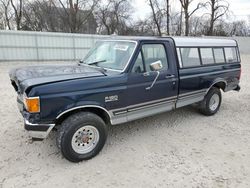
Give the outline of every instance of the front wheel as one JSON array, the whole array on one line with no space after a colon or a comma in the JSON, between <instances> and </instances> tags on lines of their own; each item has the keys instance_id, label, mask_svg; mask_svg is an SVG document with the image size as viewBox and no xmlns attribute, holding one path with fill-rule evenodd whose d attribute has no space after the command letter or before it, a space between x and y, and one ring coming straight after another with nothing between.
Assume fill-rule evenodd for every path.
<instances>
[{"instance_id":1,"label":"front wheel","mask_svg":"<svg viewBox=\"0 0 250 188\"><path fill-rule=\"evenodd\" d=\"M200 106L199 108L201 113L208 116L214 115L219 109L221 104L222 98L220 89L215 87L212 87L207 94L204 99L200 104Z\"/></svg>"},{"instance_id":2,"label":"front wheel","mask_svg":"<svg viewBox=\"0 0 250 188\"><path fill-rule=\"evenodd\" d=\"M61 151L64 157L70 161L74 162L78 162L80 161L89 159L95 156L100 152L104 145L107 137L107 128L103 120L98 116L92 113L88 112L79 112L71 116L64 120L61 126L58 131L57 144Z\"/></svg>"}]
</instances>

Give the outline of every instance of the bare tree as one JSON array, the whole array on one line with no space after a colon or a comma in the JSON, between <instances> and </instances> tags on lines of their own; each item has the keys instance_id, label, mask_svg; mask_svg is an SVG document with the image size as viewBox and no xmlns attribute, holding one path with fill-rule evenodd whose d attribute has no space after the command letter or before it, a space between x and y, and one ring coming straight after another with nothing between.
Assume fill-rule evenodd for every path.
<instances>
[{"instance_id":1,"label":"bare tree","mask_svg":"<svg viewBox=\"0 0 250 188\"><path fill-rule=\"evenodd\" d=\"M205 32L206 34L207 28L206 26L208 23L209 22L201 17L196 16L192 16L190 19L189 23L190 27L189 35L194 36L199 36L204 35Z\"/></svg>"},{"instance_id":2,"label":"bare tree","mask_svg":"<svg viewBox=\"0 0 250 188\"><path fill-rule=\"evenodd\" d=\"M96 29L97 25L92 11L87 9L87 7L80 6L76 14L70 13L70 5L64 4L63 3L64 9L57 0L34 0L25 3L23 10L23 14L22 29L25 30L40 31L63 32L92 33L90 34L96 33ZM70 19L69 15L73 15ZM85 7L86 9L81 9Z\"/></svg>"},{"instance_id":3,"label":"bare tree","mask_svg":"<svg viewBox=\"0 0 250 188\"><path fill-rule=\"evenodd\" d=\"M167 35L171 34L170 33L170 4L169 0L166 0L166 7L167 21Z\"/></svg>"},{"instance_id":4,"label":"bare tree","mask_svg":"<svg viewBox=\"0 0 250 188\"><path fill-rule=\"evenodd\" d=\"M51 1L43 0L36 0L34 1L26 2L23 8L23 19L22 28L23 30L42 31L51 31L53 32L60 31L60 28L58 27L59 21L58 16L56 16L55 12L56 8L52 2L52 0Z\"/></svg>"},{"instance_id":5,"label":"bare tree","mask_svg":"<svg viewBox=\"0 0 250 188\"><path fill-rule=\"evenodd\" d=\"M10 0L11 5L14 11L16 25L16 29L19 30L21 29L21 22L23 14L23 0L18 0L14 2L13 0Z\"/></svg>"},{"instance_id":6,"label":"bare tree","mask_svg":"<svg viewBox=\"0 0 250 188\"><path fill-rule=\"evenodd\" d=\"M185 36L188 36L189 34L189 20L192 15L198 10L202 7L205 6L201 3L198 3L196 7L196 8L191 11L189 10L190 4L195 0L180 0L181 5L183 9L185 18Z\"/></svg>"},{"instance_id":7,"label":"bare tree","mask_svg":"<svg viewBox=\"0 0 250 188\"><path fill-rule=\"evenodd\" d=\"M128 22L129 22L132 10L132 6L128 0L111 0L107 2L109 3L99 2L99 3L96 9L96 17L98 18L99 28L99 33L111 35L111 34L118 33L124 36L127 32L128 26Z\"/></svg>"},{"instance_id":8,"label":"bare tree","mask_svg":"<svg viewBox=\"0 0 250 188\"><path fill-rule=\"evenodd\" d=\"M180 23L181 19L179 18L181 18L181 14L178 12L172 12L170 18L169 17L170 21L170 34L173 35L180 35Z\"/></svg>"},{"instance_id":9,"label":"bare tree","mask_svg":"<svg viewBox=\"0 0 250 188\"><path fill-rule=\"evenodd\" d=\"M151 19L143 19L145 20L140 20L133 24L133 33L130 34L133 35L143 35L145 36L150 35L148 36L152 35L155 35L154 25L154 21Z\"/></svg>"},{"instance_id":10,"label":"bare tree","mask_svg":"<svg viewBox=\"0 0 250 188\"><path fill-rule=\"evenodd\" d=\"M7 27L10 31L11 27L11 19L13 15L9 9L10 7L9 8L10 4L10 0L0 0L1 4L3 18L5 23L3 25L7 26Z\"/></svg>"},{"instance_id":11,"label":"bare tree","mask_svg":"<svg viewBox=\"0 0 250 188\"><path fill-rule=\"evenodd\" d=\"M208 13L210 16L210 21L209 28L207 34L209 35L213 35L214 25L216 21L228 12L229 8L229 3L227 1L223 0L210 0L205 3L208 4L210 8L210 13Z\"/></svg>"},{"instance_id":12,"label":"bare tree","mask_svg":"<svg viewBox=\"0 0 250 188\"><path fill-rule=\"evenodd\" d=\"M156 0L149 0L149 5L152 11L152 13L153 19L157 29L159 37L160 36L162 35L161 26L161 11L159 7L159 2Z\"/></svg>"},{"instance_id":13,"label":"bare tree","mask_svg":"<svg viewBox=\"0 0 250 188\"><path fill-rule=\"evenodd\" d=\"M223 20L223 15L229 15L227 0L197 0L196 8L190 8L195 2L195 0L179 0L181 4L179 12L173 12L169 9L171 0L147 0L148 4L151 9L151 14L142 20L136 21L131 20L133 11L131 0L41 0L0 0L0 29L11 29L39 31L66 32L91 33L96 33L98 28L98 34L111 34L116 33L120 35L161 35L166 32L169 35L181 35L185 26L185 35L201 36L205 34L223 36L230 36L234 35L241 36L250 36L250 31L249 27L250 23L250 14L249 21L236 21L232 22ZM194 13L202 7L209 8L209 11L201 16L195 16ZM182 17L184 16L185 24L182 24Z\"/></svg>"},{"instance_id":14,"label":"bare tree","mask_svg":"<svg viewBox=\"0 0 250 188\"><path fill-rule=\"evenodd\" d=\"M230 24L231 26L231 33L230 31L229 36L248 36L249 32L248 34L248 29L249 29L245 20L238 20L240 21L235 21Z\"/></svg>"},{"instance_id":15,"label":"bare tree","mask_svg":"<svg viewBox=\"0 0 250 188\"><path fill-rule=\"evenodd\" d=\"M0 29L5 29L5 27L4 14L3 8L0 3Z\"/></svg>"},{"instance_id":16,"label":"bare tree","mask_svg":"<svg viewBox=\"0 0 250 188\"><path fill-rule=\"evenodd\" d=\"M180 35L181 37L182 33L182 28L183 14L183 7L181 6L180 16L179 29L178 35Z\"/></svg>"},{"instance_id":17,"label":"bare tree","mask_svg":"<svg viewBox=\"0 0 250 188\"><path fill-rule=\"evenodd\" d=\"M60 0L58 0L60 4L64 11L64 14L63 13L64 19L67 23L69 25L70 31L71 33L75 33L79 31L79 29L87 20L92 13L97 3L97 0L67 0L67 2L65 5L64 1ZM80 14L80 10L87 10L89 11L85 13L87 14ZM57 7L56 4L55 7ZM66 6L67 4L68 6L68 7ZM65 15L67 15L68 16L64 16Z\"/></svg>"},{"instance_id":18,"label":"bare tree","mask_svg":"<svg viewBox=\"0 0 250 188\"><path fill-rule=\"evenodd\" d=\"M159 0L148 0L148 1L151 11L153 22L156 27L157 32L160 37L163 33L166 33L168 35L170 35L171 16L170 13L170 0L163 0L165 1Z\"/></svg>"},{"instance_id":19,"label":"bare tree","mask_svg":"<svg viewBox=\"0 0 250 188\"><path fill-rule=\"evenodd\" d=\"M110 10L111 5L111 1L109 1L105 6L100 4L98 4L97 11L96 10L97 17L98 17L100 21L99 22L99 29L98 33L101 33L103 31L103 27L105 28L106 32L108 35L112 34L113 31L110 30L112 30L111 25L114 25L114 23L111 24L112 19L113 20L111 16ZM110 22L108 20L109 18Z\"/></svg>"}]
</instances>

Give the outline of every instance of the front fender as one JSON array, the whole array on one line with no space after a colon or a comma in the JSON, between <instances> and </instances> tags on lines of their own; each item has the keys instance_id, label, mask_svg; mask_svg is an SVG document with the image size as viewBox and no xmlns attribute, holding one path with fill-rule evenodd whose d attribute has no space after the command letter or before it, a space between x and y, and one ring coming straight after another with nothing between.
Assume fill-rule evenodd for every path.
<instances>
[{"instance_id":1,"label":"front fender","mask_svg":"<svg viewBox=\"0 0 250 188\"><path fill-rule=\"evenodd\" d=\"M82 103L80 102L76 105L68 107L63 110L57 114L56 119L58 119L63 116L63 115L67 113L78 109L91 108L95 108L105 111L109 116L109 118L111 118L111 114L110 113L105 107L100 104L97 103L93 101L87 101L83 102Z\"/></svg>"}]
</instances>

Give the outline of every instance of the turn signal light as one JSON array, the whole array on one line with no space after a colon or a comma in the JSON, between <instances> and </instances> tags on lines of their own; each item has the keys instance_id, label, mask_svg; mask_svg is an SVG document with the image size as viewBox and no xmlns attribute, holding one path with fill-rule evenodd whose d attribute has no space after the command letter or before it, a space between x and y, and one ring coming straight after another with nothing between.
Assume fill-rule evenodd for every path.
<instances>
[{"instance_id":1,"label":"turn signal light","mask_svg":"<svg viewBox=\"0 0 250 188\"><path fill-rule=\"evenodd\" d=\"M31 113L36 113L40 112L40 101L39 97L33 97L29 98L26 98L24 99L25 103L26 110Z\"/></svg>"}]
</instances>

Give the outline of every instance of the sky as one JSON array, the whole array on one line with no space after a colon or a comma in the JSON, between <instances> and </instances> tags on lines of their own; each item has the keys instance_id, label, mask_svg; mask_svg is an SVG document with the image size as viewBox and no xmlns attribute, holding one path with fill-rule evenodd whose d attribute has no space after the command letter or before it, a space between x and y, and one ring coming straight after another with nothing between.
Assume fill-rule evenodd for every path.
<instances>
[{"instance_id":1,"label":"sky","mask_svg":"<svg viewBox=\"0 0 250 188\"><path fill-rule=\"evenodd\" d=\"M248 20L248 15L250 15L250 0L226 0L229 4L229 8L232 13L232 16L230 17L231 21L240 20ZM136 20L137 19L142 19L146 17L147 15L151 13L150 7L148 5L148 0L133 0L133 5L135 9L136 13L134 15ZM172 10L176 9L176 7L180 9L180 7L179 0L170 0L171 8ZM191 9L196 7L196 2L198 2L198 0L194 0L194 1L191 5ZM196 13L198 16L204 14L202 13L204 12L200 11Z\"/></svg>"}]
</instances>

